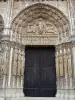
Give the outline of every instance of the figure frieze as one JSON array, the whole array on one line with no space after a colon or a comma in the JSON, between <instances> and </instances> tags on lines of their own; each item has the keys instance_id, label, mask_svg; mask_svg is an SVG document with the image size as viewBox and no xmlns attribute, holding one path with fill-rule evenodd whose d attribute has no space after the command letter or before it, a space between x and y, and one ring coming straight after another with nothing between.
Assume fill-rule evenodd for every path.
<instances>
[{"instance_id":1,"label":"figure frieze","mask_svg":"<svg viewBox=\"0 0 75 100\"><path fill-rule=\"evenodd\" d=\"M39 18L41 19L38 19L33 22L29 23L25 29L27 34L25 35L46 35L44 34L49 35L59 35L57 33L57 29L56 28L51 22L47 21L44 21L46 20Z\"/></svg>"}]
</instances>

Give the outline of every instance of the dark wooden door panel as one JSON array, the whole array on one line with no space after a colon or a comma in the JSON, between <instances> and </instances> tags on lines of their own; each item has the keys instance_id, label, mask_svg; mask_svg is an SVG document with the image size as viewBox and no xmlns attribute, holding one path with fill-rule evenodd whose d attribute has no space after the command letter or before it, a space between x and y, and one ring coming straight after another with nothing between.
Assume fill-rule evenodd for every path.
<instances>
[{"instance_id":1,"label":"dark wooden door panel","mask_svg":"<svg viewBox=\"0 0 75 100\"><path fill-rule=\"evenodd\" d=\"M25 68L26 72L25 70L25 77L26 75L25 80L25 85L24 83L25 88L36 88L38 86L39 74L39 68L31 67L27 67Z\"/></svg>"},{"instance_id":2,"label":"dark wooden door panel","mask_svg":"<svg viewBox=\"0 0 75 100\"><path fill-rule=\"evenodd\" d=\"M37 51L39 50L32 48L26 48L25 51L26 52L25 57L25 65L24 78L24 89L23 89L25 96L33 96L31 97L39 96L38 92L39 94L39 87L38 89L39 85L39 80L38 82L39 78L39 66L38 68L39 64L38 66L39 62L38 59L39 59L37 54L38 52Z\"/></svg>"},{"instance_id":3,"label":"dark wooden door panel","mask_svg":"<svg viewBox=\"0 0 75 100\"><path fill-rule=\"evenodd\" d=\"M40 52L40 65L41 63L40 67L45 68L46 68L49 67L47 68L54 67L55 67L55 49L53 48L42 48Z\"/></svg>"},{"instance_id":4,"label":"dark wooden door panel","mask_svg":"<svg viewBox=\"0 0 75 100\"><path fill-rule=\"evenodd\" d=\"M39 60L38 49L34 48L26 48L25 51L25 68L28 67L38 67L39 62L38 58Z\"/></svg>"},{"instance_id":5,"label":"dark wooden door panel","mask_svg":"<svg viewBox=\"0 0 75 100\"><path fill-rule=\"evenodd\" d=\"M25 92L24 90L25 96L32 97L39 97L39 88L25 88Z\"/></svg>"},{"instance_id":6,"label":"dark wooden door panel","mask_svg":"<svg viewBox=\"0 0 75 100\"><path fill-rule=\"evenodd\" d=\"M24 79L24 89L23 89L25 96L38 97L50 97L55 96L56 92L56 76L55 61L55 49L52 47L38 47L40 48L34 47L27 47L25 50L25 64Z\"/></svg>"},{"instance_id":7,"label":"dark wooden door panel","mask_svg":"<svg viewBox=\"0 0 75 100\"><path fill-rule=\"evenodd\" d=\"M41 88L40 91L40 97L55 97L56 92L56 88L55 87L53 88Z\"/></svg>"},{"instance_id":8,"label":"dark wooden door panel","mask_svg":"<svg viewBox=\"0 0 75 100\"><path fill-rule=\"evenodd\" d=\"M45 97L43 96L48 97L49 96L50 97L54 97L56 93L56 76L55 61L55 49L53 48L45 48L43 49L42 47L40 54L40 66L39 64L40 68L40 96L41 96Z\"/></svg>"},{"instance_id":9,"label":"dark wooden door panel","mask_svg":"<svg viewBox=\"0 0 75 100\"><path fill-rule=\"evenodd\" d=\"M41 69L41 73L40 78L41 76L40 85L41 89L43 86L44 88L47 87L48 88L49 86L49 88L53 86L54 88L56 85L56 79L55 75L56 77L54 70L55 72L55 68L51 67L49 68L45 68Z\"/></svg>"}]
</instances>

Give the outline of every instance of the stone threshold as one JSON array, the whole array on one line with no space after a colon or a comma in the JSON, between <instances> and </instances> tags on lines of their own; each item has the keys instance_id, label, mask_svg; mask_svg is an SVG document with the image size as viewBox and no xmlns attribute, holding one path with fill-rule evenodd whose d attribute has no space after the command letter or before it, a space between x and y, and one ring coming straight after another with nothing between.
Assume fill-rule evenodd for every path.
<instances>
[{"instance_id":1,"label":"stone threshold","mask_svg":"<svg viewBox=\"0 0 75 100\"><path fill-rule=\"evenodd\" d=\"M75 98L63 98L51 97L18 97L12 98L8 97L10 98L0 98L0 100L75 100Z\"/></svg>"}]
</instances>

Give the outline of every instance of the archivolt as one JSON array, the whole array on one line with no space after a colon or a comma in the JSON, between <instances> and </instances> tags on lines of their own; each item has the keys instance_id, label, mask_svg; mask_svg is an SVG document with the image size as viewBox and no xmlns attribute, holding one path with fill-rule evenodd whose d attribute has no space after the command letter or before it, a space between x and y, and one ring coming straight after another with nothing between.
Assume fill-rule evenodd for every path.
<instances>
[{"instance_id":1,"label":"archivolt","mask_svg":"<svg viewBox=\"0 0 75 100\"><path fill-rule=\"evenodd\" d=\"M43 18L41 19L46 20L53 24L57 29L58 31L59 40L62 41L63 41L63 38L65 41L65 37L66 39L69 35L69 23L67 18L61 11L54 7L46 4L39 4L41 3L33 5L32 5L26 8L19 13L13 21L12 25L13 35L14 37L14 33L15 33L21 36L23 34L24 35L26 34L22 32L25 32L23 31L25 27L26 27L28 23L30 23L39 18Z\"/></svg>"}]
</instances>

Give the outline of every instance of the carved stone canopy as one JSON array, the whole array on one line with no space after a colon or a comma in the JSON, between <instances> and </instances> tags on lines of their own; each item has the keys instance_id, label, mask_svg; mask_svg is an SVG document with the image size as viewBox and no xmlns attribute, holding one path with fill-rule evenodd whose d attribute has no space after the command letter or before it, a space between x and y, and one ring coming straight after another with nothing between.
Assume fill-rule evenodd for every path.
<instances>
[{"instance_id":1,"label":"carved stone canopy","mask_svg":"<svg viewBox=\"0 0 75 100\"><path fill-rule=\"evenodd\" d=\"M66 39L69 35L69 25L68 21L66 17L61 11L54 7L46 4L42 4L38 3L39 4L32 5L28 7L19 13L13 21L12 25L13 35L15 35L15 33L20 36L17 36L21 38L24 37L26 38L26 36L49 36L51 38L53 37L58 42L62 41L63 39L66 40Z\"/></svg>"}]
</instances>

